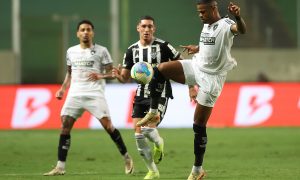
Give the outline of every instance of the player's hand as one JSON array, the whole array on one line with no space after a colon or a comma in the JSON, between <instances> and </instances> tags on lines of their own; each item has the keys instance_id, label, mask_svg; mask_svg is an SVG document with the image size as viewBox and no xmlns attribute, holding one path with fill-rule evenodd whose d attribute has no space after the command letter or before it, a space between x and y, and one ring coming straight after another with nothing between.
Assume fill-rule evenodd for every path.
<instances>
[{"instance_id":1,"label":"player's hand","mask_svg":"<svg viewBox=\"0 0 300 180\"><path fill-rule=\"evenodd\" d=\"M56 99L61 100L63 98L64 92L62 89L59 89L56 93L55 95Z\"/></svg>"},{"instance_id":2,"label":"player's hand","mask_svg":"<svg viewBox=\"0 0 300 180\"><path fill-rule=\"evenodd\" d=\"M235 17L239 17L240 15L240 7L236 5L231 2L230 1L228 8L229 13L230 13Z\"/></svg>"},{"instance_id":3,"label":"player's hand","mask_svg":"<svg viewBox=\"0 0 300 180\"><path fill-rule=\"evenodd\" d=\"M90 73L88 76L88 81L96 81L102 79L103 79L103 75L98 73Z\"/></svg>"},{"instance_id":4,"label":"player's hand","mask_svg":"<svg viewBox=\"0 0 300 180\"><path fill-rule=\"evenodd\" d=\"M190 86L192 87L189 87L189 91L190 101L193 102L197 103L196 96L197 98L197 90L194 86Z\"/></svg>"},{"instance_id":5,"label":"player's hand","mask_svg":"<svg viewBox=\"0 0 300 180\"><path fill-rule=\"evenodd\" d=\"M121 65L120 63L118 66L119 67L113 67L112 72L112 77L117 78L119 79L121 71L122 66Z\"/></svg>"},{"instance_id":6,"label":"player's hand","mask_svg":"<svg viewBox=\"0 0 300 180\"><path fill-rule=\"evenodd\" d=\"M183 52L187 51L188 54L191 55L189 54L194 54L198 52L199 52L199 46L193 45L180 45L181 48L183 48Z\"/></svg>"}]
</instances>

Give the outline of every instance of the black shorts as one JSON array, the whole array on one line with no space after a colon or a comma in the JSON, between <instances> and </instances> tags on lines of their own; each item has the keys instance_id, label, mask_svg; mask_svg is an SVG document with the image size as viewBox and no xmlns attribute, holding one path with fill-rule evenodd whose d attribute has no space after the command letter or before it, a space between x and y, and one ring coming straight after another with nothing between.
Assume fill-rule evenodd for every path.
<instances>
[{"instance_id":1,"label":"black shorts","mask_svg":"<svg viewBox=\"0 0 300 180\"><path fill-rule=\"evenodd\" d=\"M142 101L145 103L134 103L133 105L132 118L142 118L146 115L150 108L150 98L148 102ZM159 104L158 106L158 110L160 114L160 118L162 122L162 120L165 114L167 109L168 101L169 98L160 98Z\"/></svg>"}]
</instances>

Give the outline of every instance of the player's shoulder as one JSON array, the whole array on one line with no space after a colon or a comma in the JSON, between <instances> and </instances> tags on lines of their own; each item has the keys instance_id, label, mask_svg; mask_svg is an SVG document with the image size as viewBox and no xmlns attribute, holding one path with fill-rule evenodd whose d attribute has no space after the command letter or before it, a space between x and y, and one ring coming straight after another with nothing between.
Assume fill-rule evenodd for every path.
<instances>
[{"instance_id":1,"label":"player's shoulder","mask_svg":"<svg viewBox=\"0 0 300 180\"><path fill-rule=\"evenodd\" d=\"M222 22L227 25L231 25L230 26L234 24L235 24L235 22L227 16L226 16L222 18L221 21Z\"/></svg>"},{"instance_id":2,"label":"player's shoulder","mask_svg":"<svg viewBox=\"0 0 300 180\"><path fill-rule=\"evenodd\" d=\"M155 37L153 43L154 44L169 44L169 42L159 38Z\"/></svg>"},{"instance_id":3,"label":"player's shoulder","mask_svg":"<svg viewBox=\"0 0 300 180\"><path fill-rule=\"evenodd\" d=\"M108 48L99 44L94 44L94 46L95 50L104 51L108 50L106 49Z\"/></svg>"},{"instance_id":4,"label":"player's shoulder","mask_svg":"<svg viewBox=\"0 0 300 180\"><path fill-rule=\"evenodd\" d=\"M130 45L127 49L130 49L128 50L138 47L138 45L139 41L136 42Z\"/></svg>"},{"instance_id":5,"label":"player's shoulder","mask_svg":"<svg viewBox=\"0 0 300 180\"><path fill-rule=\"evenodd\" d=\"M73 46L72 46L67 49L67 52L75 52L80 50L80 45L78 44Z\"/></svg>"}]
</instances>

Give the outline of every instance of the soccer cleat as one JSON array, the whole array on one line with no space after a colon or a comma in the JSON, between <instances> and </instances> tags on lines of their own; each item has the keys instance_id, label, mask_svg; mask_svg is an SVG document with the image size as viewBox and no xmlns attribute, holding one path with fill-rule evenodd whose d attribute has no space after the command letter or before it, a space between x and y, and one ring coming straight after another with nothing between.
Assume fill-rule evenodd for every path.
<instances>
[{"instance_id":1,"label":"soccer cleat","mask_svg":"<svg viewBox=\"0 0 300 180\"><path fill-rule=\"evenodd\" d=\"M159 179L159 175L160 177L158 170L157 172L153 171L150 171L150 169L144 178L145 179Z\"/></svg>"},{"instance_id":2,"label":"soccer cleat","mask_svg":"<svg viewBox=\"0 0 300 180\"><path fill-rule=\"evenodd\" d=\"M134 171L133 161L131 157L129 155L128 158L125 159L125 174L132 174Z\"/></svg>"},{"instance_id":3,"label":"soccer cleat","mask_svg":"<svg viewBox=\"0 0 300 180\"><path fill-rule=\"evenodd\" d=\"M153 152L153 157L155 164L159 164L162 160L164 156L164 142L162 138L160 138L162 143L159 145L159 147L154 146L154 151L153 149L154 154Z\"/></svg>"},{"instance_id":4,"label":"soccer cleat","mask_svg":"<svg viewBox=\"0 0 300 180\"><path fill-rule=\"evenodd\" d=\"M45 176L51 176L64 175L65 174L65 170L61 168L57 167L54 168L54 169L47 173L42 174Z\"/></svg>"},{"instance_id":5,"label":"soccer cleat","mask_svg":"<svg viewBox=\"0 0 300 180\"><path fill-rule=\"evenodd\" d=\"M191 173L188 178L187 180L203 180L203 179L206 175L206 173L202 168L199 173Z\"/></svg>"},{"instance_id":6,"label":"soccer cleat","mask_svg":"<svg viewBox=\"0 0 300 180\"><path fill-rule=\"evenodd\" d=\"M139 126L144 126L148 124L148 125L151 124L155 124L156 126L157 122L158 124L160 120L159 113L156 113L148 112L144 118L139 121L138 121L136 125Z\"/></svg>"}]
</instances>

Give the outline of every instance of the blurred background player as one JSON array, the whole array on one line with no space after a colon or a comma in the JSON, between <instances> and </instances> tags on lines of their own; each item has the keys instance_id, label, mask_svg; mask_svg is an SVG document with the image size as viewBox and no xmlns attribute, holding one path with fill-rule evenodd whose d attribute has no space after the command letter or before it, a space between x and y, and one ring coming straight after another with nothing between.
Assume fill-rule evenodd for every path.
<instances>
[{"instance_id":1,"label":"blurred background player","mask_svg":"<svg viewBox=\"0 0 300 180\"><path fill-rule=\"evenodd\" d=\"M194 117L193 132L194 130L194 149L195 159L193 167L188 179L189 180L202 179L205 175L202 165L206 148L207 140L206 125L211 114L214 105L222 90L226 78L227 72L234 68L237 63L230 53L234 36L239 33L243 35L246 31L246 26L240 14L240 7L230 2L228 10L235 18L236 22L226 17L221 18L216 1L214 0L197 0L197 5L196 5L199 16L204 25L201 33L199 45L181 46L185 48L190 55L196 53L192 60L187 60L173 61L160 64L158 68L154 68L154 76L151 82L151 109L143 119L136 124L138 125L142 125L156 121L155 117L158 113L158 104L160 95L162 91L161 86L167 78L183 84L188 84L190 89L189 90L190 98L197 102ZM200 87L196 89L195 90L195 85Z\"/></svg>"},{"instance_id":2,"label":"blurred background player","mask_svg":"<svg viewBox=\"0 0 300 180\"><path fill-rule=\"evenodd\" d=\"M159 100L158 109L159 113L156 117L156 122L145 124L142 128L136 126L136 123L144 117L149 110L150 106L150 102L149 85L138 84L138 85L134 99L132 116L134 125L136 142L137 148L145 163L149 171L148 172L144 179L152 179L159 178L159 172L156 165L161 161L164 155L163 152L164 144L163 140L160 136L156 127L164 117L166 111L169 98L173 98L171 86L170 82L167 80L163 85L163 91ZM153 67L160 63L171 60L176 60L180 58L180 53L167 42L157 38L154 35L156 28L154 19L150 16L144 16L138 21L137 30L139 34L139 40L128 48L124 56L123 65L113 69L113 74L120 82L125 83L130 79L130 71L133 65L138 62L144 61L150 63ZM153 156L150 148L147 142L147 139L154 144Z\"/></svg>"},{"instance_id":3,"label":"blurred background player","mask_svg":"<svg viewBox=\"0 0 300 180\"><path fill-rule=\"evenodd\" d=\"M58 161L56 167L49 172L44 174L46 176L61 175L65 175L65 165L67 156L71 143L71 136L70 136L72 128L77 119L82 115L85 110L91 113L95 117L97 118L103 127L110 136L117 146L125 161L125 173L129 174L133 172L133 162L127 151L127 149L123 141L120 133L113 125L111 121L108 106L105 98L104 91L105 79L112 79L111 69L112 71L112 60L107 48L94 43L93 44L94 32L94 25L88 20L81 20L77 26L77 34L80 44L79 44L68 49L66 57L68 70L66 74L65 79L60 89L56 93L56 98L60 100L62 99L65 92L70 85L69 92L61 112L62 127L59 140L58 151Z\"/></svg>"}]
</instances>

